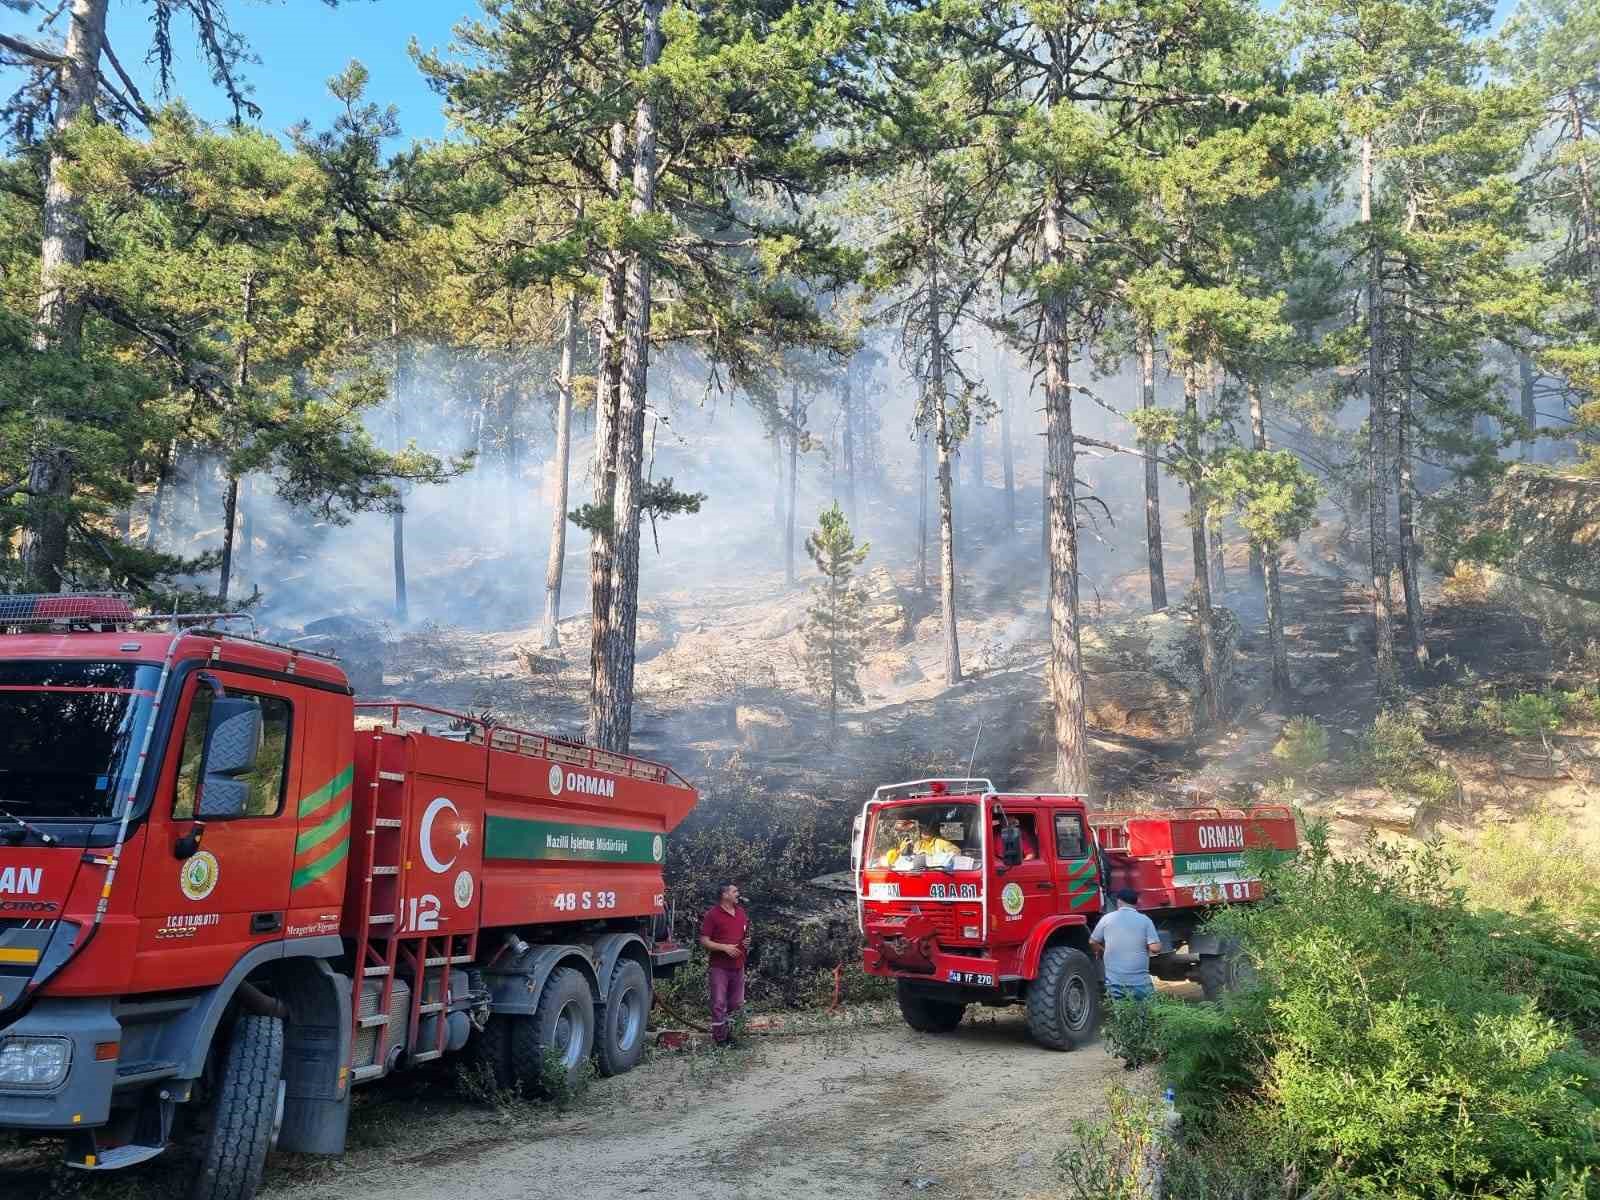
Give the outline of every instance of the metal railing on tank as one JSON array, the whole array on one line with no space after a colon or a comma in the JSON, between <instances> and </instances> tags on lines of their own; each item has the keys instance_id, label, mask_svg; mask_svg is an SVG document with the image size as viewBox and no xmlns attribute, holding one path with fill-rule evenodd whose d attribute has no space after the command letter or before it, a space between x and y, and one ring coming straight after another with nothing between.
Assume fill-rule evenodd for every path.
<instances>
[{"instance_id":1,"label":"metal railing on tank","mask_svg":"<svg viewBox=\"0 0 1600 1200\"><path fill-rule=\"evenodd\" d=\"M385 715L376 725L399 730L408 729L486 746L494 749L669 786L689 788L690 784L672 768L649 760L605 750L576 741L499 724L492 719L407 700L387 699L355 702L359 723L363 712ZM445 718L444 722L429 722L428 717Z\"/></svg>"}]
</instances>

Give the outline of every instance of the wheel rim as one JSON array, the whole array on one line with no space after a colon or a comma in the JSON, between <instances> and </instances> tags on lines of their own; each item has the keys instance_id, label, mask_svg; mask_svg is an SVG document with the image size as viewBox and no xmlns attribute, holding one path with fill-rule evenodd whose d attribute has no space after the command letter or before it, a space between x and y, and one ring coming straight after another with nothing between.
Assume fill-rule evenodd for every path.
<instances>
[{"instance_id":1,"label":"wheel rim","mask_svg":"<svg viewBox=\"0 0 1600 1200\"><path fill-rule=\"evenodd\" d=\"M1090 1006L1090 998L1087 985L1081 976L1074 975L1069 978L1062 994L1062 1011L1067 1028L1078 1030L1086 1023Z\"/></svg>"},{"instance_id":2,"label":"wheel rim","mask_svg":"<svg viewBox=\"0 0 1600 1200\"><path fill-rule=\"evenodd\" d=\"M561 1008L557 1019L554 1038L554 1045L565 1067L570 1070L575 1068L584 1056L584 1046L588 1027L584 1011L585 1006L574 1000L570 1000Z\"/></svg>"},{"instance_id":3,"label":"wheel rim","mask_svg":"<svg viewBox=\"0 0 1600 1200\"><path fill-rule=\"evenodd\" d=\"M616 1006L616 1019L614 1027L615 1041L619 1050L628 1051L640 1040L645 1022L645 1008L640 990L636 987L629 987L623 993Z\"/></svg>"}]
</instances>

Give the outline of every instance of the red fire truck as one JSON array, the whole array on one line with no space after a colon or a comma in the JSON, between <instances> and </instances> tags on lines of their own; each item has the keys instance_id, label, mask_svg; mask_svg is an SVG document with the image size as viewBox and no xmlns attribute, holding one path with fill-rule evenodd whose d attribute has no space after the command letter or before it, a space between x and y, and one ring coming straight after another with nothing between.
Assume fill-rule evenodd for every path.
<instances>
[{"instance_id":1,"label":"red fire truck","mask_svg":"<svg viewBox=\"0 0 1600 1200\"><path fill-rule=\"evenodd\" d=\"M0 597L0 1128L64 1137L68 1163L93 1171L128 1166L163 1152L179 1119L197 1117L201 1129L195 1200L246 1200L258 1185L269 1149L342 1153L353 1085L466 1049L504 1086L541 1087L555 1069L575 1075L592 1055L601 1073L627 1072L643 1054L654 980L688 958L664 922L663 840L696 803L694 788L664 765L401 702L356 703L337 661L225 631L225 619L144 621L115 595Z\"/></svg>"},{"instance_id":2,"label":"red fire truck","mask_svg":"<svg viewBox=\"0 0 1600 1200\"><path fill-rule=\"evenodd\" d=\"M1206 807L1146 813L1090 811L1083 796L998 793L987 779L934 779L880 787L856 819L852 858L866 971L895 979L903 1018L918 1031L945 1032L956 1028L969 1004L1025 1005L1029 1031L1043 1046L1066 1050L1091 1038L1098 1020L1102 983L1088 937L1114 892L1131 886L1158 930L1163 951L1151 959L1151 973L1162 979L1198 979L1208 998L1237 983L1248 965L1232 944L1205 929L1206 920L1220 905L1260 901L1262 882L1250 872L1251 851L1291 854L1297 845L1294 817L1284 806L1262 806L1247 811Z\"/></svg>"}]
</instances>

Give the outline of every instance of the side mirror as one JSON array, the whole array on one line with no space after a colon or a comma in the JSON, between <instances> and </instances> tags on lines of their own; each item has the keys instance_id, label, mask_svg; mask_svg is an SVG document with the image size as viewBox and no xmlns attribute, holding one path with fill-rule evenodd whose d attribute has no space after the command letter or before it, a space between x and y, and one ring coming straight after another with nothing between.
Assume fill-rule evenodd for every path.
<instances>
[{"instance_id":1,"label":"side mirror","mask_svg":"<svg viewBox=\"0 0 1600 1200\"><path fill-rule=\"evenodd\" d=\"M251 699L222 696L213 700L209 716L197 813L199 819L226 819L245 815L250 793L250 782L245 778L256 766L263 738L263 722L259 703Z\"/></svg>"},{"instance_id":2,"label":"side mirror","mask_svg":"<svg viewBox=\"0 0 1600 1200\"><path fill-rule=\"evenodd\" d=\"M1017 827L1008 825L1001 828L1000 845L1002 862L1009 867L1019 866L1023 860L1023 853L1021 841L1021 830Z\"/></svg>"}]
</instances>

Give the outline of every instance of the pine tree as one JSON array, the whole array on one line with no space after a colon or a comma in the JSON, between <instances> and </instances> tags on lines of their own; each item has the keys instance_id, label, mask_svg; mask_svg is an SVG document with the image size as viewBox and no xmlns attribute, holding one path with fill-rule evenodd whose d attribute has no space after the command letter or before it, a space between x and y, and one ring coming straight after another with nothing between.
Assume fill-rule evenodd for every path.
<instances>
[{"instance_id":1,"label":"pine tree","mask_svg":"<svg viewBox=\"0 0 1600 1200\"><path fill-rule=\"evenodd\" d=\"M813 587L813 601L807 612L805 666L808 682L817 695L827 699L830 729L836 728L840 702L861 703L864 697L857 678L865 649L864 594L853 580L853 570L864 561L869 551L868 544L857 545L845 514L836 502L819 514L818 527L807 537L805 548L823 579Z\"/></svg>"},{"instance_id":2,"label":"pine tree","mask_svg":"<svg viewBox=\"0 0 1600 1200\"><path fill-rule=\"evenodd\" d=\"M1541 255L1550 283L1568 293L1546 311L1551 324L1537 355L1540 365L1560 379L1590 471L1600 472L1600 67L1600 11L1584 0L1523 0L1507 23L1505 37L1510 46L1513 78L1529 93L1536 118L1529 131L1530 168L1526 176L1528 197L1548 230Z\"/></svg>"}]
</instances>

